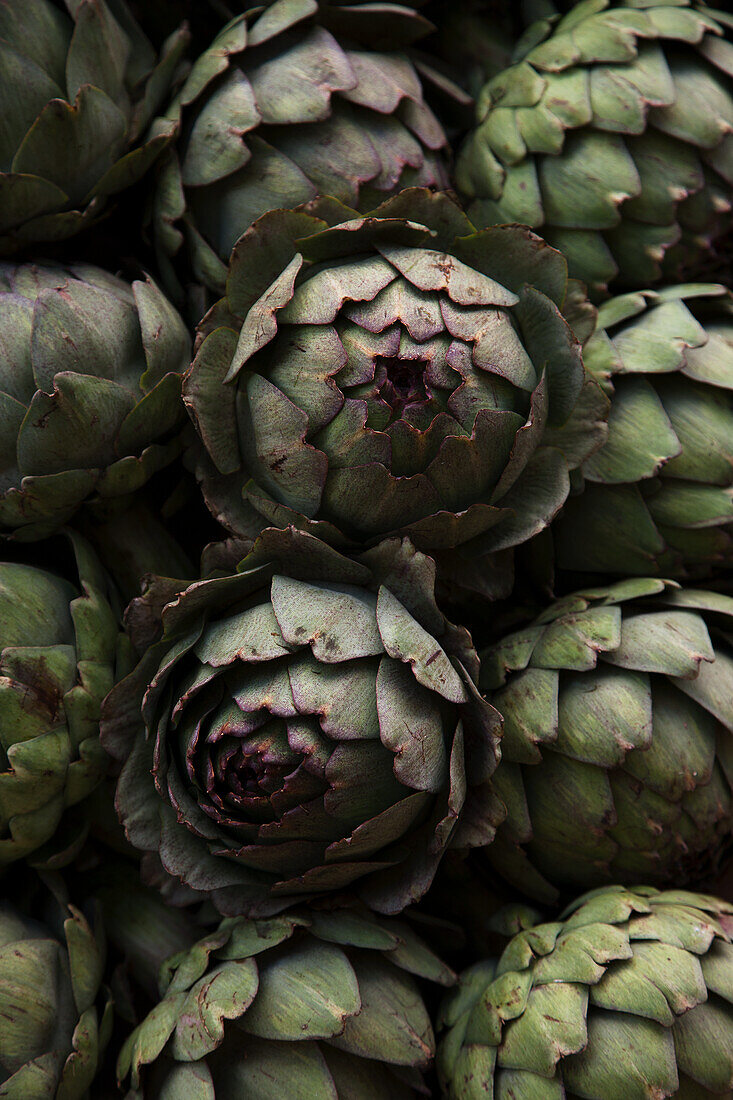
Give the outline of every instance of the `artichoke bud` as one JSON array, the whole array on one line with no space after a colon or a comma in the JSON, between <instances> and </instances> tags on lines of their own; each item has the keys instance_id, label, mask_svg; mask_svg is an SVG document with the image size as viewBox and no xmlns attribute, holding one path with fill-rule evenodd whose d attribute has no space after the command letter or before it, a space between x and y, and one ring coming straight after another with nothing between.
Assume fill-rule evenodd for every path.
<instances>
[{"instance_id":1,"label":"artichoke bud","mask_svg":"<svg viewBox=\"0 0 733 1100\"><path fill-rule=\"evenodd\" d=\"M91 265L21 265L0 263L0 321L4 333L0 347L0 531L26 541L46 537L68 521L88 498L116 498L137 492L152 475L178 458L185 415L181 403L181 375L189 366L190 339L182 319L150 278L129 283Z\"/></svg>"},{"instance_id":2,"label":"artichoke bud","mask_svg":"<svg viewBox=\"0 0 733 1100\"><path fill-rule=\"evenodd\" d=\"M730 291L717 284L697 284L624 294L604 303L599 312L597 331L584 347L584 364L611 397L607 442L582 465L583 484L577 497L572 495L552 528L556 565L563 571L645 576L652 572L676 578L705 576L716 566L733 563L733 467L730 458L733 435L733 309Z\"/></svg>"},{"instance_id":3,"label":"artichoke bud","mask_svg":"<svg viewBox=\"0 0 733 1100\"><path fill-rule=\"evenodd\" d=\"M59 553L60 572L12 561L0 562L0 724L4 733L0 750L0 867L23 857L41 858L43 845L63 842L61 826L66 809L80 803L103 780L109 761L98 740L101 701L118 679L128 674L132 663L129 642L121 631L118 599L90 546L75 532L65 535L72 552L68 564ZM58 553L61 539L47 544Z\"/></svg>"},{"instance_id":4,"label":"artichoke bud","mask_svg":"<svg viewBox=\"0 0 733 1100\"><path fill-rule=\"evenodd\" d=\"M104 944L82 913L68 902L62 886L51 878L48 882L50 892L33 890L28 905L0 901L0 1013L3 1022L0 1032L0 1088L7 1097L47 1097L51 1100L85 1100L97 1072L111 1029L111 1004L102 995L101 982L104 963Z\"/></svg>"},{"instance_id":5,"label":"artichoke bud","mask_svg":"<svg viewBox=\"0 0 733 1100\"><path fill-rule=\"evenodd\" d=\"M711 1098L730 1095L733 1084L733 906L714 897L677 890L611 886L579 898L555 922L524 929L511 940L498 960L485 960L468 969L444 1001L439 1025L443 1030L437 1061L446 1100L478 1100L488 1095L520 1098L590 1096L613 1100L646 1096Z\"/></svg>"},{"instance_id":6,"label":"artichoke bud","mask_svg":"<svg viewBox=\"0 0 733 1100\"><path fill-rule=\"evenodd\" d=\"M477 226L517 221L540 229L544 237L567 256L571 275L584 280L594 298L604 298L609 288L650 285L694 267L733 224L733 179L729 154L733 124L733 42L729 15L694 0L665 0L643 7L631 0L584 0L557 17L536 4L537 23L527 29L515 51L514 65L489 79L478 96L475 123L458 155L456 174L458 190L469 202L468 213Z\"/></svg>"},{"instance_id":7,"label":"artichoke bud","mask_svg":"<svg viewBox=\"0 0 733 1100\"><path fill-rule=\"evenodd\" d=\"M494 778L494 789L507 808L507 818L485 856L493 868L526 894L553 903L566 887L586 888L612 881L667 884L711 879L730 851L733 820L733 774L730 767L732 728L729 702L733 695L733 651L730 646L733 599L720 593L680 588L671 582L634 578L609 587L578 592L551 605L534 623L483 652L480 684L504 718L503 758Z\"/></svg>"},{"instance_id":8,"label":"artichoke bud","mask_svg":"<svg viewBox=\"0 0 733 1100\"><path fill-rule=\"evenodd\" d=\"M524 227L500 226L477 232L451 197L414 188L387 202L364 218L330 199L262 216L241 238L233 251L226 297L202 322L197 354L184 386L184 397L202 441L197 470L211 511L239 536L252 536L266 523L282 526L292 523L342 548L357 549L400 534L437 559L442 581L495 596L488 563L545 528L567 497L570 472L604 442L607 400L584 370L580 347L560 312L569 286L564 258ZM574 283L572 315L583 316Z\"/></svg>"},{"instance_id":9,"label":"artichoke bud","mask_svg":"<svg viewBox=\"0 0 733 1100\"><path fill-rule=\"evenodd\" d=\"M411 5L382 2L378 13L359 2L294 4L280 0L236 15L198 59L160 124L177 129L178 139L160 169L154 201L153 222L159 265L170 293L181 298L186 280L213 293L224 293L230 249L250 224L269 210L292 207L325 194L364 211L409 186L448 187L449 145L442 127L425 100L433 88L450 101L465 102L465 94L431 66L429 57L413 58L410 45L433 28Z\"/></svg>"},{"instance_id":10,"label":"artichoke bud","mask_svg":"<svg viewBox=\"0 0 733 1100\"><path fill-rule=\"evenodd\" d=\"M160 865L199 898L209 896L223 914L272 915L305 898L353 891L379 912L396 913L426 892L447 845L472 846L492 839L499 809L489 784L498 756L499 719L475 688L478 661L468 632L447 622L434 599L435 564L407 541L391 540L358 559L346 557L314 537L293 529L265 531L234 574L212 575L175 594L161 581L169 600L160 613L161 635L144 653L137 670L105 700L103 743L122 764L116 804L132 845L160 857ZM160 606L154 584L127 616L150 636L149 614Z\"/></svg>"},{"instance_id":11,"label":"artichoke bud","mask_svg":"<svg viewBox=\"0 0 733 1100\"><path fill-rule=\"evenodd\" d=\"M422 984L452 985L456 978L404 922L378 918L354 906L336 911L308 910L263 920L229 919L190 949L169 959L160 1001L126 1041L118 1062L118 1077L159 1096L173 1095L182 1088L195 1089L194 1095L234 1100L242 1096L295 1096L300 1092L318 1100L351 1095L356 1082L365 1095L407 1100L425 1092L423 1071L431 1066L435 1040L420 988Z\"/></svg>"},{"instance_id":12,"label":"artichoke bud","mask_svg":"<svg viewBox=\"0 0 733 1100\"><path fill-rule=\"evenodd\" d=\"M156 111L183 75L182 60L190 35L182 28L167 39L159 58L122 0L77 0L66 5L49 0L35 0L31 3L5 3L0 10L0 85L7 108L6 125L0 149L0 255L10 256L37 242L53 242L69 238L98 219L110 197L140 180L172 139L176 125L171 121L148 128Z\"/></svg>"}]
</instances>

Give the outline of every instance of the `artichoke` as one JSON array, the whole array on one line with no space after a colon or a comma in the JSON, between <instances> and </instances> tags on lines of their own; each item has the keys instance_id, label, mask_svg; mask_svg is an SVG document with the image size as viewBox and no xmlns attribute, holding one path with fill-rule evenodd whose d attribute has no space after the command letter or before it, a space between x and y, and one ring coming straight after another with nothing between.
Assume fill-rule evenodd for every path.
<instances>
[{"instance_id":1,"label":"artichoke","mask_svg":"<svg viewBox=\"0 0 733 1100\"><path fill-rule=\"evenodd\" d=\"M148 129L177 77L189 35L182 29L169 36L157 59L153 48L132 17L123 0L31 0L2 0L0 7L0 94L3 104L3 124L0 133L0 254L8 256L29 243L66 239L99 218L109 196L124 190L143 176L173 137L176 125L170 120L160 120Z\"/></svg>"},{"instance_id":2,"label":"artichoke","mask_svg":"<svg viewBox=\"0 0 733 1100\"><path fill-rule=\"evenodd\" d=\"M476 104L476 124L460 152L457 165L457 186L469 202L469 215L477 225L516 221L540 228L544 237L567 256L571 275L585 281L594 295L603 295L609 282L630 287L646 286L693 264L715 239L733 225L733 135L733 16L691 0L583 0L562 17L541 20L528 29L515 52L515 65L486 83Z\"/></svg>"},{"instance_id":3,"label":"artichoke","mask_svg":"<svg viewBox=\"0 0 733 1100\"><path fill-rule=\"evenodd\" d=\"M48 896L30 898L29 904L18 907L15 893L13 904L4 898L0 903L0 1094L8 1100L87 1100L112 1028L112 1004L100 990L104 961L102 941L79 910L67 902L62 885L51 878Z\"/></svg>"},{"instance_id":4,"label":"artichoke","mask_svg":"<svg viewBox=\"0 0 733 1100\"><path fill-rule=\"evenodd\" d=\"M555 901L558 886L589 887L609 881L679 883L707 877L731 847L733 768L733 645L733 599L718 593L682 589L651 579L631 579L610 587L584 591L557 601L530 626L506 638L482 654L481 686L504 717L503 757L493 783L509 812L486 856L494 868L518 888L543 900Z\"/></svg>"},{"instance_id":5,"label":"artichoke","mask_svg":"<svg viewBox=\"0 0 733 1100\"><path fill-rule=\"evenodd\" d=\"M3 739L0 748L0 868L35 852L55 835L65 810L84 799L101 782L109 761L99 742L100 703L118 676L127 675L133 663L130 643L119 625L120 610L106 576L87 542L69 531L72 560L62 574L13 561L0 562L0 721ZM64 564L64 554L58 553L59 563Z\"/></svg>"},{"instance_id":6,"label":"artichoke","mask_svg":"<svg viewBox=\"0 0 733 1100\"><path fill-rule=\"evenodd\" d=\"M584 364L612 395L607 443L583 465L584 493L570 499L552 529L557 564L561 569L629 575L659 574L676 577L703 575L716 565L733 563L733 298L721 285L670 286L658 292L642 291L613 298L600 308L597 334L584 346Z\"/></svg>"},{"instance_id":7,"label":"artichoke","mask_svg":"<svg viewBox=\"0 0 733 1100\"><path fill-rule=\"evenodd\" d=\"M422 78L457 96L461 95L423 61L416 63L405 49L433 26L413 10L424 0L409 0L409 5L383 2L377 8L360 0L269 0L231 20L197 62L168 111L167 125L180 126L180 136L170 157L161 165L153 212L160 267L170 288L180 287L176 257L184 248L195 281L220 294L224 293L229 255L234 244L251 223L267 211L298 205L318 195L332 195L351 206L369 209L386 196L411 185L447 187L447 136L423 98Z\"/></svg>"},{"instance_id":8,"label":"artichoke","mask_svg":"<svg viewBox=\"0 0 733 1100\"><path fill-rule=\"evenodd\" d=\"M430 1066L434 1055L433 1030L415 978L450 986L456 978L403 922L380 919L354 908L330 912L310 910L258 921L232 917L190 949L170 958L160 970L161 1001L125 1042L118 1063L118 1076L132 1079L131 1100L153 1095L163 1100L184 1095L192 1100L270 1100L308 1096L309 1100L344 1100L373 1097L407 1100L425 1092L421 1071Z\"/></svg>"},{"instance_id":9,"label":"artichoke","mask_svg":"<svg viewBox=\"0 0 733 1100\"><path fill-rule=\"evenodd\" d=\"M133 664L130 643L118 624L117 599L89 545L75 533L68 533L72 559L64 569L64 556L54 544L62 572L53 572L28 564L8 561L0 562L0 857L0 867L36 852L56 835L65 809L78 803L101 782L109 762L98 740L101 702L117 678L128 673Z\"/></svg>"},{"instance_id":10,"label":"artichoke","mask_svg":"<svg viewBox=\"0 0 733 1100\"><path fill-rule=\"evenodd\" d=\"M67 266L0 264L0 531L24 539L43 538L66 522L89 496L115 497L133 492L180 453L179 433L186 418L181 399L181 376L189 363L190 341L184 322L150 278L129 284L94 266L79 264Z\"/></svg>"},{"instance_id":11,"label":"artichoke","mask_svg":"<svg viewBox=\"0 0 733 1100\"><path fill-rule=\"evenodd\" d=\"M236 533L252 535L267 525L296 525L342 548L356 548L399 533L436 556L445 575L457 575L461 584L491 590L493 576L484 559L530 538L548 524L569 494L569 472L603 442L608 403L596 383L586 378L578 344L560 313L568 285L565 260L523 227L500 227L477 232L450 197L413 188L386 202L365 218L328 199L303 210L265 214L244 234L233 252L226 296L201 323L199 348L184 386L184 397L206 450L199 471L212 513Z\"/></svg>"},{"instance_id":12,"label":"artichoke","mask_svg":"<svg viewBox=\"0 0 733 1100\"><path fill-rule=\"evenodd\" d=\"M646 886L632 890L616 885L581 897L556 921L522 931L512 939L498 960L487 960L467 970L455 992L448 994L441 1016L447 1031L438 1049L439 1068L448 1100L484 1100L487 1096L517 1100L659 1100L669 1097L690 1100L733 1096L733 906L715 898L679 890L660 892Z\"/></svg>"},{"instance_id":13,"label":"artichoke","mask_svg":"<svg viewBox=\"0 0 733 1100\"><path fill-rule=\"evenodd\" d=\"M405 541L391 540L356 562L304 533L270 529L232 574L213 574L189 586L158 580L128 611L128 626L144 655L135 673L117 686L104 703L102 742L122 763L116 807L131 844L147 853L142 864L147 880L170 890L171 877L187 886L192 901L208 895L224 915L269 916L303 899L350 890L375 909L393 915L426 892L447 845L471 846L490 842L500 812L488 782L497 760L498 716L476 690L477 660L468 632L447 622L434 601L435 564ZM160 622L163 635L150 645Z\"/></svg>"}]
</instances>

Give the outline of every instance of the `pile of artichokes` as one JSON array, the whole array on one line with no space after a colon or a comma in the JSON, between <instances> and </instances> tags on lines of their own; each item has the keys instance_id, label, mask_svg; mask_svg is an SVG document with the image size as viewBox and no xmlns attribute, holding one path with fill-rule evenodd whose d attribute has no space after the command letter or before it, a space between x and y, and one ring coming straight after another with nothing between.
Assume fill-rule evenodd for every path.
<instances>
[{"instance_id":1,"label":"pile of artichokes","mask_svg":"<svg viewBox=\"0 0 733 1100\"><path fill-rule=\"evenodd\" d=\"M0 1097L24 1100L733 1100L733 14L699 0L289 0L0 0Z\"/></svg>"}]
</instances>

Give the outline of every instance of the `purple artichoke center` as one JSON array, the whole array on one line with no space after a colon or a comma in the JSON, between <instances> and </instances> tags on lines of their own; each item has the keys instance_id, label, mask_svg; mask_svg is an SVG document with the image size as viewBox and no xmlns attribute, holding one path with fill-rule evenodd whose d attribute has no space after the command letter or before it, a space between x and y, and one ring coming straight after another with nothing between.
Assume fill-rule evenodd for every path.
<instances>
[{"instance_id":1,"label":"purple artichoke center","mask_svg":"<svg viewBox=\"0 0 733 1100\"><path fill-rule=\"evenodd\" d=\"M405 408L410 405L426 404L431 398L425 379L425 373L428 367L427 359L405 359L397 357L383 357L378 368L378 377L383 379L379 385L379 395L391 408L395 419L399 418Z\"/></svg>"}]
</instances>

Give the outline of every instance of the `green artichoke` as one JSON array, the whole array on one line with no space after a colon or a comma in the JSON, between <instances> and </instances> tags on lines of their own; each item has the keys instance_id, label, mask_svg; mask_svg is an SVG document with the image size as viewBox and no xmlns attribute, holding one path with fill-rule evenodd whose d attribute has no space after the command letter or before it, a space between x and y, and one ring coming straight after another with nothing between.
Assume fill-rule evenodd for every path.
<instances>
[{"instance_id":1,"label":"green artichoke","mask_svg":"<svg viewBox=\"0 0 733 1100\"><path fill-rule=\"evenodd\" d=\"M0 96L3 106L0 134L0 255L12 255L25 245L68 238L97 219L109 198L139 180L174 136L175 123L161 119L148 129L178 76L189 35L182 29L168 37L159 58L122 0L30 0L2 0L0 7Z\"/></svg>"},{"instance_id":2,"label":"green artichoke","mask_svg":"<svg viewBox=\"0 0 733 1100\"><path fill-rule=\"evenodd\" d=\"M159 580L128 611L129 627L144 655L136 671L106 698L103 717L103 743L122 764L115 800L130 842L144 852L143 873L155 884L180 879L194 901L208 895L223 915L269 916L303 899L350 890L378 911L394 914L424 894L447 847L489 843L501 812L488 784L498 756L499 718L474 687L479 665L468 632L447 622L434 601L435 564L405 541L393 540L353 561L305 533L269 529L232 575L213 575L189 586ZM161 619L163 636L149 644Z\"/></svg>"},{"instance_id":3,"label":"green artichoke","mask_svg":"<svg viewBox=\"0 0 733 1100\"><path fill-rule=\"evenodd\" d=\"M112 1004L100 990L104 961L103 943L81 912L68 902L60 884L50 879L52 890L46 898L33 897L32 903L19 908L16 901L0 900L0 1095L8 1100L87 1100L112 1028Z\"/></svg>"},{"instance_id":4,"label":"green artichoke","mask_svg":"<svg viewBox=\"0 0 733 1100\"><path fill-rule=\"evenodd\" d=\"M515 65L486 83L476 106L476 124L457 158L457 185L469 202L469 216L479 225L518 221L539 228L545 238L567 256L571 275L586 281L593 295L603 295L609 282L630 287L646 286L695 262L715 238L733 226L733 16L691 0L581 0L564 16L537 21L525 34L515 54Z\"/></svg>"},{"instance_id":5,"label":"green artichoke","mask_svg":"<svg viewBox=\"0 0 733 1100\"><path fill-rule=\"evenodd\" d=\"M583 465L584 493L570 498L552 529L557 566L567 570L630 575L696 576L706 574L715 565L733 565L733 297L722 286L672 286L657 292L643 291L614 298L600 308L597 334L584 346L584 364L611 395L608 441Z\"/></svg>"},{"instance_id":6,"label":"green artichoke","mask_svg":"<svg viewBox=\"0 0 733 1100\"><path fill-rule=\"evenodd\" d=\"M180 431L186 418L181 399L181 375L189 364L190 340L183 321L150 278L129 284L94 266L79 264L65 266L0 264L0 531L24 539L43 538L66 522L89 496L115 497L133 492L181 452Z\"/></svg>"},{"instance_id":7,"label":"green artichoke","mask_svg":"<svg viewBox=\"0 0 733 1100\"><path fill-rule=\"evenodd\" d=\"M438 1062L447 1100L580 1100L662 1100L669 1097L690 1100L733 1096L733 906L718 899L695 893L614 886L580 897L556 922L539 925L515 935L499 959L482 962L466 971L458 988L447 996L441 1019L447 1031L439 1046Z\"/></svg>"},{"instance_id":8,"label":"green artichoke","mask_svg":"<svg viewBox=\"0 0 733 1100\"><path fill-rule=\"evenodd\" d=\"M448 144L443 129L424 100L423 80L458 98L462 94L427 64L410 58L409 45L433 27L414 10L423 0L374 5L360 0L268 0L231 20L196 63L168 112L167 124L181 127L173 154L161 164L153 214L159 261L166 286L180 288L182 272L176 271L185 252L194 280L220 295L224 292L230 250L249 225L268 210L293 207L318 195L331 195L350 205L368 210L383 198L413 184L439 188L448 186Z\"/></svg>"},{"instance_id":9,"label":"green artichoke","mask_svg":"<svg viewBox=\"0 0 733 1100\"><path fill-rule=\"evenodd\" d=\"M233 252L226 296L201 323L198 352L184 385L184 397L206 450L198 470L212 512L232 531L252 535L268 524L299 526L340 547L356 548L390 535L406 535L464 585L491 589L492 577L484 559L530 538L550 522L569 492L569 473L605 439L606 397L584 373L579 346L560 313L568 282L564 258L523 227L500 227L477 232L449 196L412 188L363 218L329 199L307 209L266 214L244 234Z\"/></svg>"},{"instance_id":10,"label":"green artichoke","mask_svg":"<svg viewBox=\"0 0 733 1100\"><path fill-rule=\"evenodd\" d=\"M0 867L27 856L55 837L66 808L77 804L101 782L109 762L98 740L101 702L118 677L128 674L133 663L130 642L120 628L118 602L100 565L88 544L75 533L68 534L72 560L66 569L58 542L53 544L63 571L59 574L24 563L0 561L0 839Z\"/></svg>"},{"instance_id":11,"label":"green artichoke","mask_svg":"<svg viewBox=\"0 0 733 1100\"><path fill-rule=\"evenodd\" d=\"M504 718L503 759L492 782L509 813L486 855L492 866L523 892L547 901L556 901L558 886L588 887L610 881L680 883L707 877L730 848L733 819L733 647L732 643L733 599L717 593L682 589L654 579L633 579L558 600L531 625L483 652L480 684Z\"/></svg>"},{"instance_id":12,"label":"green artichoke","mask_svg":"<svg viewBox=\"0 0 733 1100\"><path fill-rule=\"evenodd\" d=\"M166 1100L184 1096L191 1100L276 1100L307 1096L309 1100L349 1100L363 1097L407 1100L425 1092L421 1071L429 1067L434 1055L434 1033L415 978L450 986L456 978L402 921L378 919L359 909L325 912L317 909L256 921L233 917L189 950L172 957L161 969L161 1000L125 1043L117 1065L120 1078L132 1077L130 1100L151 1096Z\"/></svg>"}]
</instances>

